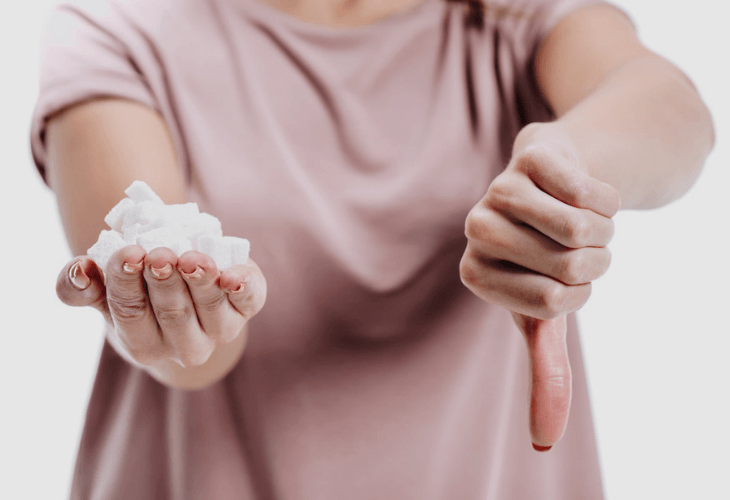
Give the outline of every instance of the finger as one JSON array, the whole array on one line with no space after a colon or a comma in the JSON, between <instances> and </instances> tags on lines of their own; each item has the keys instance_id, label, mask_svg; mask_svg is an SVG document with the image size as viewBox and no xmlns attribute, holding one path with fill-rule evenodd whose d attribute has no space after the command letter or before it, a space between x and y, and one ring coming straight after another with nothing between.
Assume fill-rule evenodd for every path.
<instances>
[{"instance_id":1,"label":"finger","mask_svg":"<svg viewBox=\"0 0 730 500\"><path fill-rule=\"evenodd\" d=\"M205 335L198 320L193 302L186 284L177 269L177 256L171 249L162 247L150 251L144 259L144 279L146 283L150 302L158 325L162 335L162 341L173 354L174 358L184 367L199 366L206 362L215 348L214 341Z\"/></svg>"},{"instance_id":2,"label":"finger","mask_svg":"<svg viewBox=\"0 0 730 500\"><path fill-rule=\"evenodd\" d=\"M220 273L213 259L208 255L194 251L189 251L180 256L177 266L180 273L187 284L198 319L202 327L203 332L217 343L229 343L240 334L246 322L246 318L230 303L227 293L218 286L218 280Z\"/></svg>"},{"instance_id":3,"label":"finger","mask_svg":"<svg viewBox=\"0 0 730 500\"><path fill-rule=\"evenodd\" d=\"M614 216L620 208L620 196L617 190L610 185L602 182L575 168L570 161L562 157L545 155L536 152L522 157L521 168L525 168L528 175L535 184L550 195L571 206L586 209L609 218Z\"/></svg>"},{"instance_id":4,"label":"finger","mask_svg":"<svg viewBox=\"0 0 730 500\"><path fill-rule=\"evenodd\" d=\"M614 224L611 219L591 210L572 206L536 188L527 178L521 181L512 180L507 187L498 181L490 190L490 197L488 202L491 208L517 222L523 223L532 227L549 238L568 248L597 247L605 247L611 240L614 233ZM519 196L514 195L519 191Z\"/></svg>"},{"instance_id":5,"label":"finger","mask_svg":"<svg viewBox=\"0 0 730 500\"><path fill-rule=\"evenodd\" d=\"M592 284L568 285L526 269L509 262L481 258L476 255L472 246L468 245L460 266L460 273L463 283L476 295L486 301L506 308L511 311L540 319L551 319L579 309L589 300Z\"/></svg>"},{"instance_id":6,"label":"finger","mask_svg":"<svg viewBox=\"0 0 730 500\"><path fill-rule=\"evenodd\" d=\"M229 301L236 310L247 320L251 318L261 310L266 300L267 288L266 282L260 269L253 260L249 259L248 265L241 265L233 266L222 273L219 280L219 287L228 294Z\"/></svg>"},{"instance_id":7,"label":"finger","mask_svg":"<svg viewBox=\"0 0 730 500\"><path fill-rule=\"evenodd\" d=\"M106 317L110 317L106 303L106 291L103 273L91 258L82 256L68 262L60 272L57 279L56 290L57 295L62 302L68 305L76 307L91 306L103 313Z\"/></svg>"},{"instance_id":8,"label":"finger","mask_svg":"<svg viewBox=\"0 0 730 500\"><path fill-rule=\"evenodd\" d=\"M165 352L158 326L148 298L144 280L142 274L146 254L142 246L132 245L123 248L112 254L106 268L107 303L119 343L135 361L143 365L148 365L159 359Z\"/></svg>"},{"instance_id":9,"label":"finger","mask_svg":"<svg viewBox=\"0 0 730 500\"><path fill-rule=\"evenodd\" d=\"M519 315L513 315L515 321L525 337L528 349L530 376L530 430L533 446L537 451L547 451L563 436L568 420L572 395L572 376L568 356L566 341L566 320L565 316L546 321Z\"/></svg>"},{"instance_id":10,"label":"finger","mask_svg":"<svg viewBox=\"0 0 730 500\"><path fill-rule=\"evenodd\" d=\"M470 244L476 253L493 260L504 260L555 279L567 285L575 285L588 283L602 276L608 269L611 259L610 251L606 248L597 248L591 247L575 249L567 248L528 226L516 225L499 214L491 212L483 238L470 240Z\"/></svg>"}]
</instances>

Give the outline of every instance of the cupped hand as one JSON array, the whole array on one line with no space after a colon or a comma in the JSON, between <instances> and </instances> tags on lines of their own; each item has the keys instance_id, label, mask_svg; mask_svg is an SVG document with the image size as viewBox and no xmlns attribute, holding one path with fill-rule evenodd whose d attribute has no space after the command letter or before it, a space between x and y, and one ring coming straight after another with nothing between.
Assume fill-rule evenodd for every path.
<instances>
[{"instance_id":1,"label":"cupped hand","mask_svg":"<svg viewBox=\"0 0 730 500\"><path fill-rule=\"evenodd\" d=\"M108 340L125 359L143 368L161 367L166 362L173 361L185 368L198 367L207 362L216 349L244 336L246 323L263 307L266 295L266 282L258 266L250 260L248 265L233 266L221 273L210 256L196 251L189 251L178 257L169 248L157 248L147 253L139 245L131 245L121 249L112 255L106 267L105 275L91 259L85 256L71 260L60 273L57 282L57 294L64 303L75 306L91 306L102 312L111 326Z\"/></svg>"},{"instance_id":2,"label":"cupped hand","mask_svg":"<svg viewBox=\"0 0 730 500\"><path fill-rule=\"evenodd\" d=\"M566 428L571 400L571 374L566 344L566 314L577 310L585 304L591 294L591 282L605 273L610 265L610 251L606 248L614 232L613 217L620 208L620 197L616 189L591 177L566 143L543 141L533 143L517 153L503 173L494 180L482 200L470 211L466 223L467 247L460 265L461 278L465 285L481 299L508 308L526 340L529 355L530 377L530 429L533 445L539 451L546 451L561 438Z\"/></svg>"}]
</instances>

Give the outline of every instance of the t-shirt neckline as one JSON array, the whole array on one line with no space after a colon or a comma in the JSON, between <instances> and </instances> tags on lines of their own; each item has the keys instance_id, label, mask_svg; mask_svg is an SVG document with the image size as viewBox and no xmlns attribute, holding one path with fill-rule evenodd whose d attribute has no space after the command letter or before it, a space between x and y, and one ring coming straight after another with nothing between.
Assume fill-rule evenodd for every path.
<instances>
[{"instance_id":1,"label":"t-shirt neckline","mask_svg":"<svg viewBox=\"0 0 730 500\"><path fill-rule=\"evenodd\" d=\"M293 30L303 34L328 37L357 37L379 32L393 26L410 22L417 19L427 11L440 3L445 3L444 0L423 0L415 6L405 11L395 13L371 24L354 27L336 27L305 21L258 0L239 0L249 13L268 23L272 23L284 25Z\"/></svg>"}]
</instances>

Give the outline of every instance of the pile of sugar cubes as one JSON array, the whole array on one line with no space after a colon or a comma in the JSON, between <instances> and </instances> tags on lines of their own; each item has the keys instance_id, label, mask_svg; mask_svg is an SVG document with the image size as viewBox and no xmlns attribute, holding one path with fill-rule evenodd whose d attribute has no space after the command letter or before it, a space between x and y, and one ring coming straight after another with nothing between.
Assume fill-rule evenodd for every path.
<instances>
[{"instance_id":1,"label":"pile of sugar cubes","mask_svg":"<svg viewBox=\"0 0 730 500\"><path fill-rule=\"evenodd\" d=\"M166 205L148 185L141 181L134 181L125 191L127 198L122 199L106 216L104 221L111 229L101 231L97 242L86 252L104 272L109 259L114 252L128 245L138 244L148 252L155 248L162 247L170 248L178 257L188 250L195 250L210 255L219 270L223 271L233 265L246 264L248 260L250 245L248 240L242 238L223 236L220 220L208 213L200 213L196 203Z\"/></svg>"}]
</instances>

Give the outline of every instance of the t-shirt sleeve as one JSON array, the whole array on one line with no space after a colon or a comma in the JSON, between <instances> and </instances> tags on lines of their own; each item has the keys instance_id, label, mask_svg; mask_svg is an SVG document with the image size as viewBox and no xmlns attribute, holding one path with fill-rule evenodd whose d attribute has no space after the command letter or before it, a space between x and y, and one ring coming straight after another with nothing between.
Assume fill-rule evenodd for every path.
<instances>
[{"instance_id":1,"label":"t-shirt sleeve","mask_svg":"<svg viewBox=\"0 0 730 500\"><path fill-rule=\"evenodd\" d=\"M514 80L518 107L522 125L535 121L547 121L555 117L539 91L534 73L534 60L539 44L556 25L567 16L583 8L598 5L609 5L617 9L614 5L604 0L516 0L508 2L501 0L501 2L487 2L487 17L492 17L499 31L509 42L512 61L512 66L515 70Z\"/></svg>"},{"instance_id":2,"label":"t-shirt sleeve","mask_svg":"<svg viewBox=\"0 0 730 500\"><path fill-rule=\"evenodd\" d=\"M112 4L103 1L94 3L90 9L70 4L61 4L53 10L47 23L41 47L39 93L32 116L30 144L34 162L45 182L46 149L45 136L47 122L50 116L76 103L99 97L110 96L134 100L159 111L159 102L141 68L146 64L143 43L133 23Z\"/></svg>"},{"instance_id":3,"label":"t-shirt sleeve","mask_svg":"<svg viewBox=\"0 0 730 500\"><path fill-rule=\"evenodd\" d=\"M567 16L584 7L599 5L609 5L629 17L625 12L606 0L518 0L510 3L510 7L514 14L510 16L504 16L505 20L510 17L514 20L523 19L528 22L520 23L521 29L516 31L516 40L523 45L526 53L533 55L542 40L555 26L559 22Z\"/></svg>"}]
</instances>

